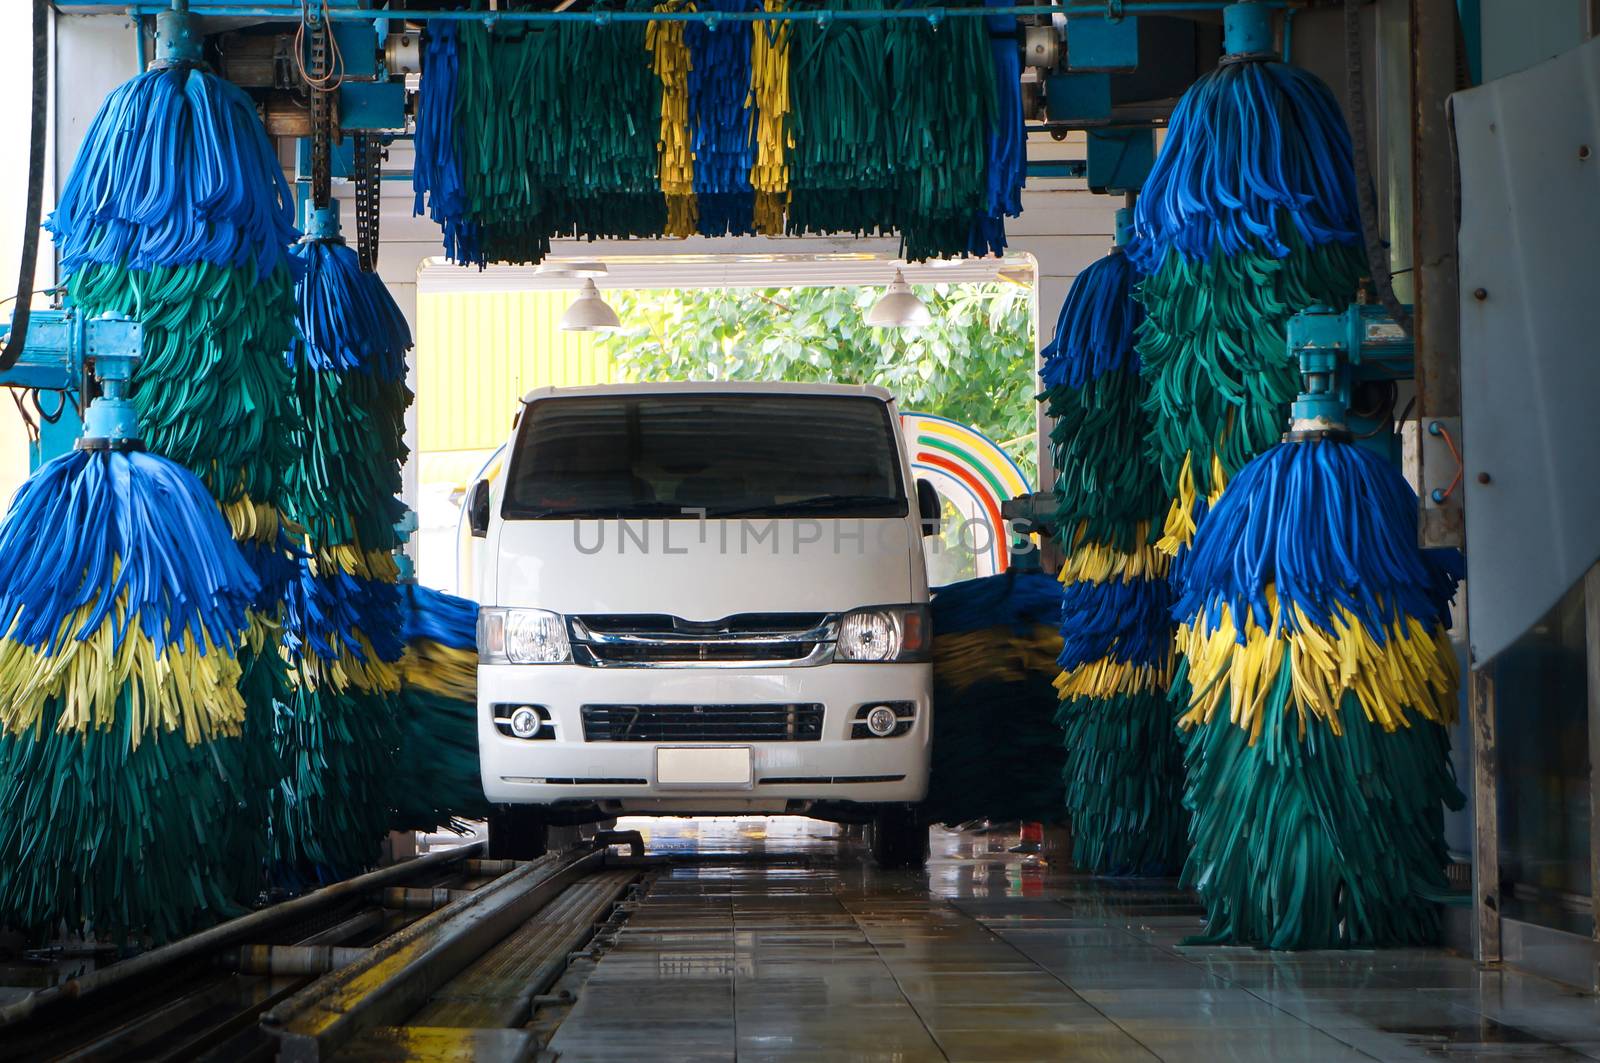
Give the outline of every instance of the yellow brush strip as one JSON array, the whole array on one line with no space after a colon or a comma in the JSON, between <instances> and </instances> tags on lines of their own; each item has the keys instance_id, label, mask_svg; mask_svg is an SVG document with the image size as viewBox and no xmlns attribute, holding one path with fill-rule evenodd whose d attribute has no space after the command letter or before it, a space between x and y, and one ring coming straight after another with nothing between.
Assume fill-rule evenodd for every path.
<instances>
[{"instance_id":1,"label":"yellow brush strip","mask_svg":"<svg viewBox=\"0 0 1600 1063\"><path fill-rule=\"evenodd\" d=\"M365 550L354 544L318 547L312 550L309 540L306 545L312 554L310 566L313 575L326 575L337 569L353 577L384 582L395 582L398 578L398 565L392 553L387 551Z\"/></svg>"},{"instance_id":2,"label":"yellow brush strip","mask_svg":"<svg viewBox=\"0 0 1600 1063\"><path fill-rule=\"evenodd\" d=\"M1335 734L1343 734L1339 708L1347 691L1357 696L1368 718L1390 732L1410 724L1408 709L1431 721L1448 727L1456 718L1457 661L1444 629L1411 617L1390 625L1383 645L1347 610L1337 606L1332 633L1313 627L1297 606L1294 615L1300 630L1291 633L1282 627L1276 591L1266 588L1272 625L1266 630L1247 617L1242 641L1230 608L1221 609L1216 627L1209 626L1203 614L1177 630L1176 648L1188 658L1191 687L1189 708L1180 721L1186 728L1212 721L1226 697L1230 722L1249 731L1252 743L1261 733L1266 701L1288 654L1294 706L1303 736L1309 717L1321 717Z\"/></svg>"},{"instance_id":3,"label":"yellow brush strip","mask_svg":"<svg viewBox=\"0 0 1600 1063\"><path fill-rule=\"evenodd\" d=\"M385 662L380 660L365 635L357 631L354 637L365 659L359 658L341 644L336 659L328 660L309 652L290 665L289 678L294 684L311 689L329 689L339 692L397 693L401 686L401 672L398 662Z\"/></svg>"},{"instance_id":4,"label":"yellow brush strip","mask_svg":"<svg viewBox=\"0 0 1600 1063\"><path fill-rule=\"evenodd\" d=\"M1075 698L1109 698L1119 695L1129 695L1145 693L1164 693L1171 684L1172 666L1170 658L1160 666L1139 665L1102 658L1058 674L1053 682L1060 700Z\"/></svg>"},{"instance_id":5,"label":"yellow brush strip","mask_svg":"<svg viewBox=\"0 0 1600 1063\"><path fill-rule=\"evenodd\" d=\"M269 543L274 541L283 522L279 511L272 505L258 502L246 496L236 501L221 505L222 512L230 527L232 536L237 541L250 541Z\"/></svg>"},{"instance_id":6,"label":"yellow brush strip","mask_svg":"<svg viewBox=\"0 0 1600 1063\"><path fill-rule=\"evenodd\" d=\"M937 680L961 691L979 680L1017 682L1036 675L1048 675L1055 670L1062 643L1059 633L1050 626L1038 625L1026 634L1020 635L1008 628L979 630L935 637L933 645L933 667Z\"/></svg>"},{"instance_id":7,"label":"yellow brush strip","mask_svg":"<svg viewBox=\"0 0 1600 1063\"><path fill-rule=\"evenodd\" d=\"M789 200L787 152L793 145L787 130L786 118L790 110L789 85L789 58L791 27L789 22L755 23L751 55L752 72L750 92L745 105L754 111L753 126L756 154L749 178L754 192L753 224L757 233L764 235L783 235L785 216ZM765 9L771 13L785 8L784 0L765 0Z\"/></svg>"},{"instance_id":8,"label":"yellow brush strip","mask_svg":"<svg viewBox=\"0 0 1600 1063\"><path fill-rule=\"evenodd\" d=\"M269 648L278 650L281 644L282 628L282 605L277 607L277 615L269 615L253 609L246 612L247 625L241 643L241 654L246 652L258 656Z\"/></svg>"},{"instance_id":9,"label":"yellow brush strip","mask_svg":"<svg viewBox=\"0 0 1600 1063\"><path fill-rule=\"evenodd\" d=\"M478 659L475 651L446 646L432 640L422 639L409 643L401 662L402 679L405 685L461 701L476 701L476 674Z\"/></svg>"},{"instance_id":10,"label":"yellow brush strip","mask_svg":"<svg viewBox=\"0 0 1600 1063\"><path fill-rule=\"evenodd\" d=\"M132 744L136 747L146 734L181 731L189 745L238 734L245 707L239 691L240 667L235 657L206 640L198 646L187 632L159 653L151 639L135 626L125 631L120 647L115 647L110 617L82 641L71 636L81 628L94 608L84 605L63 620L58 630L60 641L55 653L45 653L8 638L0 638L0 723L8 734L18 735L42 726L46 700L60 698L60 713L54 729L62 733L111 729L120 705L126 708ZM125 616L120 602L115 613Z\"/></svg>"},{"instance_id":11,"label":"yellow brush strip","mask_svg":"<svg viewBox=\"0 0 1600 1063\"><path fill-rule=\"evenodd\" d=\"M1163 535L1156 545L1158 550L1172 557L1192 543L1197 527L1195 511L1198 494L1191 463L1192 453L1186 454L1179 479L1177 496L1171 504L1163 526ZM1219 458L1213 453L1211 461L1211 475L1212 487L1207 497L1208 506L1215 506L1222 495L1227 478Z\"/></svg>"},{"instance_id":12,"label":"yellow brush strip","mask_svg":"<svg viewBox=\"0 0 1600 1063\"><path fill-rule=\"evenodd\" d=\"M1100 583L1167 579L1171 558L1154 546L1146 545L1131 551L1117 550L1104 543L1086 541L1081 532L1075 539L1076 544L1066 559L1057 579L1064 585L1082 582ZM1141 523L1135 535L1142 542L1148 537L1148 523Z\"/></svg>"},{"instance_id":13,"label":"yellow brush strip","mask_svg":"<svg viewBox=\"0 0 1600 1063\"><path fill-rule=\"evenodd\" d=\"M646 41L653 55L653 70L662 84L662 104L658 151L661 189L666 199L668 211L666 235L684 237L695 235L697 228L697 207L693 187L693 151L688 119L688 75L692 65L689 49L684 41L684 22L662 21L648 24ZM668 0L655 6L656 12L693 11L695 6L677 0Z\"/></svg>"}]
</instances>

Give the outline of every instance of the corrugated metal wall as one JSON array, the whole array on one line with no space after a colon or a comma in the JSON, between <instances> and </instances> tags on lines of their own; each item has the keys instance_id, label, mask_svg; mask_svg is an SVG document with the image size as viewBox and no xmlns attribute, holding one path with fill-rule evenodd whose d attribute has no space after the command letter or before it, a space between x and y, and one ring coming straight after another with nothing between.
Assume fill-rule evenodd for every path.
<instances>
[{"instance_id":1,"label":"corrugated metal wall","mask_svg":"<svg viewBox=\"0 0 1600 1063\"><path fill-rule=\"evenodd\" d=\"M465 292L419 293L417 313L418 416L419 446L423 452L493 449L505 441L518 398L532 388L548 385L569 386L609 382L614 378L611 358L596 349L593 334L561 332L558 320L575 295L561 290L536 292Z\"/></svg>"}]
</instances>

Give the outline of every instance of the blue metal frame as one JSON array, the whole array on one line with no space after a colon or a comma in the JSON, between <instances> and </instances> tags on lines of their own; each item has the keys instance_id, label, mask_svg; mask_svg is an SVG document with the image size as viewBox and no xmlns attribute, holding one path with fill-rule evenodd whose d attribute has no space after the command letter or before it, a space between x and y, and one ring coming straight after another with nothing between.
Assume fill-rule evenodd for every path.
<instances>
[{"instance_id":1,"label":"blue metal frame","mask_svg":"<svg viewBox=\"0 0 1600 1063\"><path fill-rule=\"evenodd\" d=\"M402 14L411 19L525 23L551 23L572 22L604 25L614 22L646 22L667 21L698 22L714 25L721 22L878 21L921 18L936 23L946 19L1000 15L1131 16L1145 14L1172 14L1217 11L1230 5L1219 0L1112 0L1108 2L1072 2L1035 6L951 8L900 8L865 10L798 10L738 12L640 11L581 12L567 11L501 11L434 9L407 10ZM300 21L301 9L299 3L211 3L206 0L193 0L192 9L198 15ZM389 14L381 9L335 6L328 13L332 21L361 21ZM132 15L158 14L169 9L169 4L146 0L127 5L123 10ZM103 7L105 0L56 0L60 9ZM1259 7L1279 9L1292 6L1293 0L1255 0Z\"/></svg>"}]
</instances>

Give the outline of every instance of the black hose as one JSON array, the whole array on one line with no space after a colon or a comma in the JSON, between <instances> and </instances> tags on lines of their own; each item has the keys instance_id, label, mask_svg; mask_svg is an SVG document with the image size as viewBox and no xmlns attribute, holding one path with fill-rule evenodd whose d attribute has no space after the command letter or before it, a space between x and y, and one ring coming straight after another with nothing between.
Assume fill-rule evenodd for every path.
<instances>
[{"instance_id":1,"label":"black hose","mask_svg":"<svg viewBox=\"0 0 1600 1063\"><path fill-rule=\"evenodd\" d=\"M22 253L12 325L4 350L0 354L0 373L12 369L23 352L30 315L39 239L44 179L48 100L48 0L34 0L32 63L33 71L29 173Z\"/></svg>"},{"instance_id":2,"label":"black hose","mask_svg":"<svg viewBox=\"0 0 1600 1063\"><path fill-rule=\"evenodd\" d=\"M1413 330L1411 313L1394 294L1389 252L1378 229L1376 195L1368 155L1360 15L1361 0L1344 0L1344 38L1346 55L1347 93L1350 116L1359 211L1368 266L1379 301L1408 337Z\"/></svg>"}]
</instances>

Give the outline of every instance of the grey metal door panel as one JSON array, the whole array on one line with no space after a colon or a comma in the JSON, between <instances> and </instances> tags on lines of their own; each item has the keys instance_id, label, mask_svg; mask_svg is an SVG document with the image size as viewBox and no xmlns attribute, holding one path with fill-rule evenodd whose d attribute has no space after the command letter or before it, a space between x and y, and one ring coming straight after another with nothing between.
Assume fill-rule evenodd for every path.
<instances>
[{"instance_id":1,"label":"grey metal door panel","mask_svg":"<svg viewBox=\"0 0 1600 1063\"><path fill-rule=\"evenodd\" d=\"M1471 649L1480 664L1502 651L1543 615L1600 555L1600 42L1599 38L1536 67L1451 96L1461 181L1460 266L1464 475Z\"/></svg>"}]
</instances>

